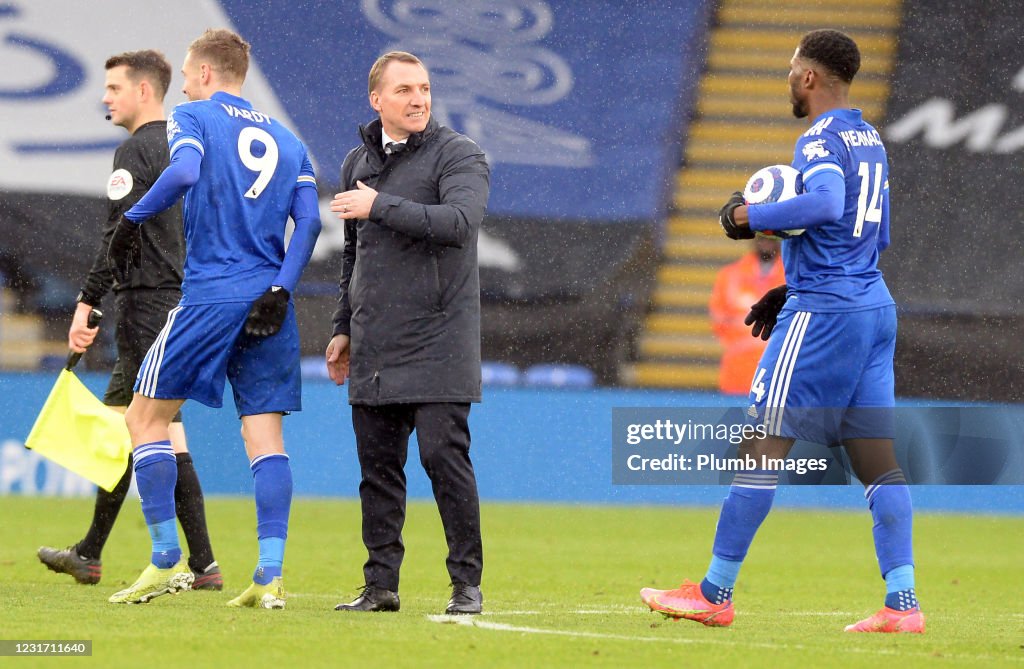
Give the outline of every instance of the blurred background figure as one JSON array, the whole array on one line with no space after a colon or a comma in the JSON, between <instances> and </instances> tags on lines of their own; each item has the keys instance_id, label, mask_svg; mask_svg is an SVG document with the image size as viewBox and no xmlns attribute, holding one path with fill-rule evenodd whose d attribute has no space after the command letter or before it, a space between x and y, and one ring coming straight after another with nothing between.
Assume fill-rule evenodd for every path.
<instances>
[{"instance_id":1,"label":"blurred background figure","mask_svg":"<svg viewBox=\"0 0 1024 669\"><path fill-rule=\"evenodd\" d=\"M780 242L776 239L759 236L752 241L751 251L738 260L722 268L716 276L709 304L709 310L714 333L723 349L719 373L719 388L724 394L747 395L758 362L768 342L752 336L750 327L743 322L752 305L767 291L785 282L780 252Z\"/></svg>"}]
</instances>

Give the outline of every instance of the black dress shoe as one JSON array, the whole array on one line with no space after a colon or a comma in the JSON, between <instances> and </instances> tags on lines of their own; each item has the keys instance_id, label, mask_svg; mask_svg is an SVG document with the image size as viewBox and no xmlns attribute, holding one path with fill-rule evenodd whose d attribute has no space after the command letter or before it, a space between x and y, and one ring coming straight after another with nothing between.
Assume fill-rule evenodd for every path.
<instances>
[{"instance_id":1,"label":"black dress shoe","mask_svg":"<svg viewBox=\"0 0 1024 669\"><path fill-rule=\"evenodd\" d=\"M476 615L482 612L483 595L479 587L460 583L452 584L453 591L445 612L446 615Z\"/></svg>"},{"instance_id":2,"label":"black dress shoe","mask_svg":"<svg viewBox=\"0 0 1024 669\"><path fill-rule=\"evenodd\" d=\"M398 593L371 585L365 585L357 598L349 603L338 604L334 610L341 611L380 612L396 612L400 610L400 601Z\"/></svg>"}]
</instances>

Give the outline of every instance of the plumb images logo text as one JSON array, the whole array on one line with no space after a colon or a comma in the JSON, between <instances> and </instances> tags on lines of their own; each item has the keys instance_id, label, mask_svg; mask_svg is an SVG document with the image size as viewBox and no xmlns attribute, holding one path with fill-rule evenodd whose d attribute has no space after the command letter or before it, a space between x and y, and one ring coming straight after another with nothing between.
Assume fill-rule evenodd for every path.
<instances>
[{"instance_id":1,"label":"plumb images logo text","mask_svg":"<svg viewBox=\"0 0 1024 669\"><path fill-rule=\"evenodd\" d=\"M625 467L632 472L745 472L760 470L780 472L787 471L801 475L811 472L827 470L828 458L757 458L750 455L727 457L723 451L746 441L767 436L767 426L746 423L724 422L717 423L688 420L681 422L658 418L652 422L627 423L625 443L630 446L649 445L648 453L632 452L626 455ZM696 452L692 447L702 443L718 447L719 452ZM667 445L680 447L685 442L689 443L675 452L664 453L660 447Z\"/></svg>"},{"instance_id":2,"label":"plumb images logo text","mask_svg":"<svg viewBox=\"0 0 1024 669\"><path fill-rule=\"evenodd\" d=\"M797 476L803 482L818 483L833 479L838 483L845 479L842 464L824 448L814 451L799 450L784 458L761 457L741 452L742 444L769 436L768 427L755 422L739 407L723 407L613 408L612 461L613 483L629 485L727 485L736 474L747 472L776 472L786 475L786 482Z\"/></svg>"},{"instance_id":3,"label":"plumb images logo text","mask_svg":"<svg viewBox=\"0 0 1024 669\"><path fill-rule=\"evenodd\" d=\"M828 458L771 458L764 456L758 458L748 455L740 457L719 457L713 454L699 454L692 456L680 454L670 454L664 457L654 458L645 457L639 454L630 454L626 460L626 467L631 471L710 472L748 472L755 471L778 472L792 472L802 475L812 472L825 472L829 464Z\"/></svg>"}]
</instances>

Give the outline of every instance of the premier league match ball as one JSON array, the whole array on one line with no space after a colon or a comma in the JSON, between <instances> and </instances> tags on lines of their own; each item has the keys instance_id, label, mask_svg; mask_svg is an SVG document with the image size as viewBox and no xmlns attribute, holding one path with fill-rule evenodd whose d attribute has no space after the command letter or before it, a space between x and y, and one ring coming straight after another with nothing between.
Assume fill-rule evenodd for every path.
<instances>
[{"instance_id":1,"label":"premier league match ball","mask_svg":"<svg viewBox=\"0 0 1024 669\"><path fill-rule=\"evenodd\" d=\"M761 204L785 201L803 193L802 173L790 166L781 164L762 168L750 177L744 189L743 194L745 200L748 205L755 206ZM797 236L803 233L804 229L765 231L757 231L758 235L771 238L784 239Z\"/></svg>"}]
</instances>

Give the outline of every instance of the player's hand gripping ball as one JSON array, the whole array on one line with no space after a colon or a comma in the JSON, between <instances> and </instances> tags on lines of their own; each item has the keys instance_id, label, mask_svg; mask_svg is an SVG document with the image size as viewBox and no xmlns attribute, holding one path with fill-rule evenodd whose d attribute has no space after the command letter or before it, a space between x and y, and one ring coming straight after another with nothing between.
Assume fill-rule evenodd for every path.
<instances>
[{"instance_id":1,"label":"player's hand gripping ball","mask_svg":"<svg viewBox=\"0 0 1024 669\"><path fill-rule=\"evenodd\" d=\"M751 206L788 200L804 192L802 174L791 166L781 164L762 168L750 177L743 191L743 195L747 205ZM794 230L758 231L758 235L771 238L784 239L797 236L803 233L804 229L792 229Z\"/></svg>"}]
</instances>

